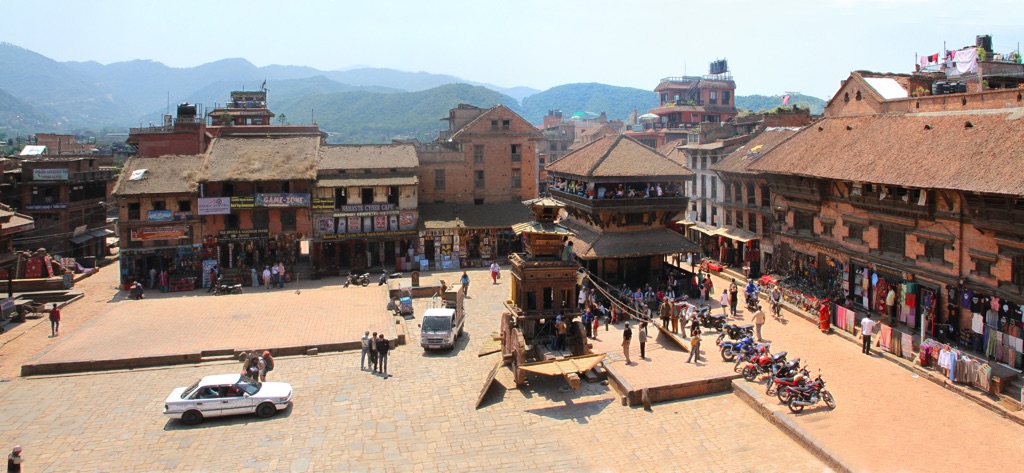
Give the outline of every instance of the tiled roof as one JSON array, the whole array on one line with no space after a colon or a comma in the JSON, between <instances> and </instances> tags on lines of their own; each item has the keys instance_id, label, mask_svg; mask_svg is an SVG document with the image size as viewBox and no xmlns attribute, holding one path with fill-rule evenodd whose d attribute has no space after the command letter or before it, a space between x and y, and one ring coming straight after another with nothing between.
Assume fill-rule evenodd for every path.
<instances>
[{"instance_id":1,"label":"tiled roof","mask_svg":"<svg viewBox=\"0 0 1024 473\"><path fill-rule=\"evenodd\" d=\"M485 120L490 120L492 115L494 115L497 111L502 110L506 111L519 120L530 125L538 136L541 136L541 131L536 129L530 122L526 120L506 106L501 104L499 104L489 109L472 120L468 122L451 136L450 141L455 141L463 137L462 135L466 133L478 122Z\"/></svg>"},{"instance_id":2,"label":"tiled roof","mask_svg":"<svg viewBox=\"0 0 1024 473\"><path fill-rule=\"evenodd\" d=\"M418 159L414 144L377 144L373 145L321 145L318 166L319 170L414 168L418 166Z\"/></svg>"},{"instance_id":3,"label":"tiled roof","mask_svg":"<svg viewBox=\"0 0 1024 473\"><path fill-rule=\"evenodd\" d=\"M881 115L827 118L806 128L753 163L749 168L756 171L840 180L849 180L927 189L945 189L1024 196L1024 108L962 112L931 112L901 115Z\"/></svg>"},{"instance_id":4,"label":"tiled roof","mask_svg":"<svg viewBox=\"0 0 1024 473\"><path fill-rule=\"evenodd\" d=\"M252 137L222 137L214 139L207 153L206 165L201 180L209 182L228 181L251 181L315 180L316 176L316 167L320 143L320 136L286 136L260 138Z\"/></svg>"},{"instance_id":5,"label":"tiled roof","mask_svg":"<svg viewBox=\"0 0 1024 473\"><path fill-rule=\"evenodd\" d=\"M677 140L669 141L658 149L659 152L675 162L685 167L689 168L687 164L686 154L678 148L686 143L686 140L680 139Z\"/></svg>"},{"instance_id":6,"label":"tiled roof","mask_svg":"<svg viewBox=\"0 0 1024 473\"><path fill-rule=\"evenodd\" d=\"M600 138L550 164L546 168L549 173L559 173L567 175L585 177L640 177L681 178L689 177L694 174L677 162L625 135L609 135Z\"/></svg>"},{"instance_id":7,"label":"tiled roof","mask_svg":"<svg viewBox=\"0 0 1024 473\"><path fill-rule=\"evenodd\" d=\"M606 258L620 258L653 255L673 254L699 250L698 245L679 233L663 228L629 232L613 232L601 233L569 219L560 222L576 234L568 238L573 242L573 251L580 257L585 259Z\"/></svg>"},{"instance_id":8,"label":"tiled roof","mask_svg":"<svg viewBox=\"0 0 1024 473\"><path fill-rule=\"evenodd\" d=\"M115 184L112 194L121 196L136 195L192 193L196 191L199 174L203 166L205 157L201 155L170 155L157 157L131 157L125 163ZM146 169L141 179L135 180L130 179L134 171Z\"/></svg>"},{"instance_id":9,"label":"tiled roof","mask_svg":"<svg viewBox=\"0 0 1024 473\"><path fill-rule=\"evenodd\" d=\"M797 128L768 128L743 146L735 150L720 161L710 167L711 170L731 173L754 174L758 173L748 169L749 165L798 132Z\"/></svg>"},{"instance_id":10,"label":"tiled roof","mask_svg":"<svg viewBox=\"0 0 1024 473\"><path fill-rule=\"evenodd\" d=\"M533 215L529 208L519 203L497 203L476 205L443 203L419 205L421 229L470 228L509 228L518 223L532 221Z\"/></svg>"}]
</instances>

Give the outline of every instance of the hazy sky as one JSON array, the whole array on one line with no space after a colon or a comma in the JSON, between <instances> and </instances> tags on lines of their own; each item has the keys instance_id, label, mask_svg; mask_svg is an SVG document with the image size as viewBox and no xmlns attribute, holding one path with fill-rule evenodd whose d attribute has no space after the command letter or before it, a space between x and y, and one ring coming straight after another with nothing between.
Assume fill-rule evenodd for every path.
<instances>
[{"instance_id":1,"label":"hazy sky","mask_svg":"<svg viewBox=\"0 0 1024 473\"><path fill-rule=\"evenodd\" d=\"M224 58L242 57L259 66L274 64L302 65L330 71L359 65L446 74L505 87L526 86L542 90L566 83L593 82L652 90L662 77L706 74L709 61L727 58L740 95L758 94L777 95L790 90L828 99L853 69L910 73L916 54L938 54L945 40L948 49L974 44L976 34L991 34L996 52L1010 52L1024 39L1024 11L1020 1L830 0L792 1L589 0L573 1L507 0L503 1L379 0L364 1L298 0L263 1L179 0L160 2L141 0L0 0L0 15L4 16L0 39L60 61L96 61L104 63L146 58L176 67L189 67Z\"/></svg>"}]
</instances>

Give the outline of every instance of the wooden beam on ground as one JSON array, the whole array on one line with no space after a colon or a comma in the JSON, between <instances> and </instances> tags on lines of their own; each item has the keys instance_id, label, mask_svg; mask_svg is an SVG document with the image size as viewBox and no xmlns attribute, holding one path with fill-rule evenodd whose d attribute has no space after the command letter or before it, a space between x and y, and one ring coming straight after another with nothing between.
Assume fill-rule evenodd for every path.
<instances>
[{"instance_id":1,"label":"wooden beam on ground","mask_svg":"<svg viewBox=\"0 0 1024 473\"><path fill-rule=\"evenodd\" d=\"M666 328L656 323L651 323L658 328L660 332L676 343L684 352L689 352L689 347L690 343L677 334L673 333Z\"/></svg>"},{"instance_id":2,"label":"wooden beam on ground","mask_svg":"<svg viewBox=\"0 0 1024 473\"><path fill-rule=\"evenodd\" d=\"M494 379L498 370L503 364L503 360L499 359L490 371L480 392L478 396L477 400L475 404L475 409L479 409L482 402L490 388L493 385Z\"/></svg>"}]
</instances>

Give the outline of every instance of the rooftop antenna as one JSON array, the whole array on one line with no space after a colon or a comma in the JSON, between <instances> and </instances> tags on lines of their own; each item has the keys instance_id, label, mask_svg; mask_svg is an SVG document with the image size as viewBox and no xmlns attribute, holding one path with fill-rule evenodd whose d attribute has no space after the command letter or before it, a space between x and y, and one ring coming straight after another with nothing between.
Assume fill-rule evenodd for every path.
<instances>
[{"instance_id":1,"label":"rooftop antenna","mask_svg":"<svg viewBox=\"0 0 1024 473\"><path fill-rule=\"evenodd\" d=\"M169 89L167 92L167 106L165 114L169 114Z\"/></svg>"}]
</instances>

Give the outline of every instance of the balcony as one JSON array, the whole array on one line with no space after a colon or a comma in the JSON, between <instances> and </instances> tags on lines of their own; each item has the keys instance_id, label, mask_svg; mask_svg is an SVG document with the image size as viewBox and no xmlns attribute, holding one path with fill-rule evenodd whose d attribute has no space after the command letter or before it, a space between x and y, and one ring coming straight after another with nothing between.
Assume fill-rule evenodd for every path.
<instances>
[{"instance_id":1,"label":"balcony","mask_svg":"<svg viewBox=\"0 0 1024 473\"><path fill-rule=\"evenodd\" d=\"M680 211L686 208L688 198L684 196L664 197L616 198L594 199L552 188L548 188L551 196L571 206L591 212L598 211L617 211L621 210L638 211L676 210Z\"/></svg>"},{"instance_id":2,"label":"balcony","mask_svg":"<svg viewBox=\"0 0 1024 473\"><path fill-rule=\"evenodd\" d=\"M853 207L871 212L878 213L896 215L915 218L930 218L934 213L934 199L928 199L924 205L917 205L916 199L909 199L905 201L898 197L887 197L884 199L880 199L878 194L870 194L866 195L851 195L848 200Z\"/></svg>"}]
</instances>

